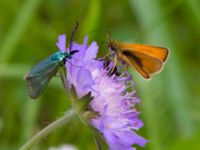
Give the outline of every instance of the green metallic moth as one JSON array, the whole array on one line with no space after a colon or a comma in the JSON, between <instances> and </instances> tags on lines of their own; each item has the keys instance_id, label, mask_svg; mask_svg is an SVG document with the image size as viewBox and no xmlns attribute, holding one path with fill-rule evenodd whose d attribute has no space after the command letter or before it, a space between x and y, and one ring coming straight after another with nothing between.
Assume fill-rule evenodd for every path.
<instances>
[{"instance_id":1,"label":"green metallic moth","mask_svg":"<svg viewBox=\"0 0 200 150\"><path fill-rule=\"evenodd\" d=\"M26 74L25 79L27 83L28 88L28 92L29 96L33 99L35 99L39 97L43 91L47 86L49 82L57 73L61 66L64 66L66 59L68 59L72 58L72 55L78 52L78 50L74 50L67 53L68 52L63 52L59 51L53 54L49 57L40 62L35 66Z\"/></svg>"},{"instance_id":2,"label":"green metallic moth","mask_svg":"<svg viewBox=\"0 0 200 150\"><path fill-rule=\"evenodd\" d=\"M71 50L72 46L73 38L76 31L78 27L78 23L77 23L72 33L72 34L69 47L69 51L61 52L63 51L58 51L51 55L47 58L40 62L31 69L24 77L27 83L28 91L28 96L29 94L30 98L35 99L39 97L47 86L50 80L56 75L60 68L60 67L64 66L67 60L71 59L74 54L78 52L78 50Z\"/></svg>"}]
</instances>

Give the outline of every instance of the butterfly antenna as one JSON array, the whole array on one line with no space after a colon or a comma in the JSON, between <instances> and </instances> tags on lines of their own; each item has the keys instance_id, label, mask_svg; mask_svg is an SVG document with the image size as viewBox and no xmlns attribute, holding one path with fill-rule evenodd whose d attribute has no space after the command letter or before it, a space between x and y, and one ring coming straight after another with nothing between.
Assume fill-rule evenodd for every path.
<instances>
[{"instance_id":1,"label":"butterfly antenna","mask_svg":"<svg viewBox=\"0 0 200 150\"><path fill-rule=\"evenodd\" d=\"M107 32L107 37L109 41L111 40L111 36L110 32Z\"/></svg>"},{"instance_id":2,"label":"butterfly antenna","mask_svg":"<svg viewBox=\"0 0 200 150\"><path fill-rule=\"evenodd\" d=\"M85 36L86 35L88 35L95 32L102 32L107 34L109 32L107 30L100 28L96 28L92 30L90 30L90 31L85 33L80 36L81 38Z\"/></svg>"},{"instance_id":3,"label":"butterfly antenna","mask_svg":"<svg viewBox=\"0 0 200 150\"><path fill-rule=\"evenodd\" d=\"M100 28L96 28L86 33L87 34L93 33L94 32L98 32L96 31L101 32L108 33L108 31L104 29Z\"/></svg>"}]
</instances>

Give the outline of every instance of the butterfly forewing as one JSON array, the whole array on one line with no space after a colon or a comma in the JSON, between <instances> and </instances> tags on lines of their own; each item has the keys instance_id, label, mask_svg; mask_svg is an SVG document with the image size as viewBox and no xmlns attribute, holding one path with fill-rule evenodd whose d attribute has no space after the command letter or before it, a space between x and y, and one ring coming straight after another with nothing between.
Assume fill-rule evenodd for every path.
<instances>
[{"instance_id":1,"label":"butterfly forewing","mask_svg":"<svg viewBox=\"0 0 200 150\"><path fill-rule=\"evenodd\" d=\"M128 50L142 53L160 60L164 62L166 61L168 57L169 51L167 48L160 47L147 45L139 44L120 44L120 47L123 47L123 49L128 49Z\"/></svg>"},{"instance_id":2,"label":"butterfly forewing","mask_svg":"<svg viewBox=\"0 0 200 150\"><path fill-rule=\"evenodd\" d=\"M123 60L136 69L143 77L147 79L151 77L149 76L154 73L159 71L162 67L163 63L161 60L151 56L145 54L141 52L136 51L127 49L122 51L122 55L120 55L122 60Z\"/></svg>"}]
</instances>

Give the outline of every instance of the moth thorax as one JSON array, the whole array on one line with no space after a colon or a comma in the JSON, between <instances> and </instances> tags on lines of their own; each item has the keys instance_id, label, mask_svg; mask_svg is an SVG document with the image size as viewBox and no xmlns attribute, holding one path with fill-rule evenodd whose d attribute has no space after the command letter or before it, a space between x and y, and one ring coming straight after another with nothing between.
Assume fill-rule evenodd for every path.
<instances>
[{"instance_id":1,"label":"moth thorax","mask_svg":"<svg viewBox=\"0 0 200 150\"><path fill-rule=\"evenodd\" d=\"M51 58L52 61L61 62L64 60L65 56L65 52L61 52L59 51L54 54L53 55Z\"/></svg>"}]
</instances>

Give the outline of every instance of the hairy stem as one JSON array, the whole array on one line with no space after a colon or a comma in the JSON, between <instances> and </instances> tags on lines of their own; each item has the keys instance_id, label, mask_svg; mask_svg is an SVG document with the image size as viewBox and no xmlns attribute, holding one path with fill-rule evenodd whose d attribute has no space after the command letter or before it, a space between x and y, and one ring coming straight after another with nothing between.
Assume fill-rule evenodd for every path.
<instances>
[{"instance_id":1,"label":"hairy stem","mask_svg":"<svg viewBox=\"0 0 200 150\"><path fill-rule=\"evenodd\" d=\"M65 115L52 123L43 129L34 136L21 147L20 150L28 150L32 145L46 136L55 130L64 125L66 125L66 123L70 121L70 117L71 119L75 114L73 109L69 110L69 111L65 113Z\"/></svg>"}]
</instances>

